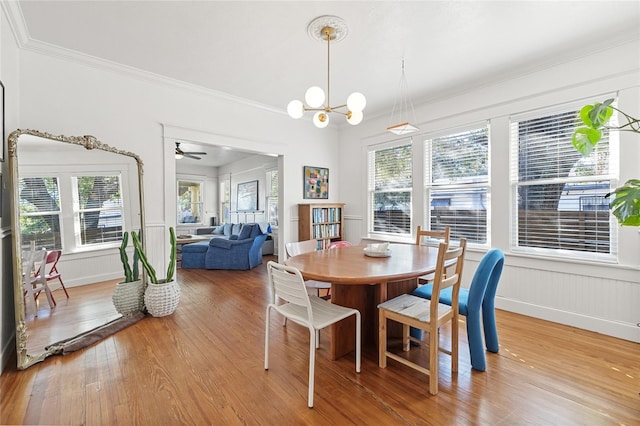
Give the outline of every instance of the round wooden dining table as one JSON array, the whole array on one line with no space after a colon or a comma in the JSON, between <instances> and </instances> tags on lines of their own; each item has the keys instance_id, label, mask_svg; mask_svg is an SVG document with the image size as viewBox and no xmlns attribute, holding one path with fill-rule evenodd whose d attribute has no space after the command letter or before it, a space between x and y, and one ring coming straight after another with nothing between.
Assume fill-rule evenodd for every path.
<instances>
[{"instance_id":1,"label":"round wooden dining table","mask_svg":"<svg viewBox=\"0 0 640 426\"><path fill-rule=\"evenodd\" d=\"M305 280L317 280L331 283L331 302L339 305L358 309L362 316L362 333L363 345L377 345L378 327L377 305L396 296L413 291L418 286L418 277L434 272L437 258L438 247L409 244L389 244L390 255L386 257L371 257L364 254L364 246L350 246L301 254L287 259L284 264L298 268ZM355 320L352 316L332 326L330 354L332 359L336 359L354 350Z\"/></svg>"}]
</instances>

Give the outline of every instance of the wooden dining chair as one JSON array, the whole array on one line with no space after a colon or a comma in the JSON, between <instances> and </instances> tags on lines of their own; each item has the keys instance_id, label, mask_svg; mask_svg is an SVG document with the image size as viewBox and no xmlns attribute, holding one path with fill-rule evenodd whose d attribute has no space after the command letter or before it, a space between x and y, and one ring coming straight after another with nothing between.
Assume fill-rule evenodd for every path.
<instances>
[{"instance_id":1,"label":"wooden dining chair","mask_svg":"<svg viewBox=\"0 0 640 426\"><path fill-rule=\"evenodd\" d=\"M271 292L271 303L267 306L266 313L265 338L265 354L264 365L265 370L269 370L270 313L274 310L294 322L307 328L310 333L310 340L308 402L308 407L313 407L315 360L315 350L320 347L319 331L342 320L354 315L356 320L355 351L356 372L359 373L361 368L361 316L359 310L332 304L316 296L308 294L300 270L271 261L267 264L268 276ZM277 299L284 300L284 304L277 303Z\"/></svg>"},{"instance_id":2,"label":"wooden dining chair","mask_svg":"<svg viewBox=\"0 0 640 426\"><path fill-rule=\"evenodd\" d=\"M315 239L295 242L290 242L285 244L285 250L288 256L294 256L305 253L316 251L318 243ZM305 280L305 286L315 292L317 296L327 300L331 299L330 298L331 283L327 282L312 280ZM321 296L321 291L325 293Z\"/></svg>"},{"instance_id":3,"label":"wooden dining chair","mask_svg":"<svg viewBox=\"0 0 640 426\"><path fill-rule=\"evenodd\" d=\"M422 230L421 226L417 226L416 237L416 245L437 245L442 242L449 244L450 240L450 227L446 226L443 230L439 231L433 230ZM418 278L418 284L424 284L433 282L434 274L428 274Z\"/></svg>"},{"instance_id":4,"label":"wooden dining chair","mask_svg":"<svg viewBox=\"0 0 640 426\"><path fill-rule=\"evenodd\" d=\"M389 300L378 305L379 317L379 366L385 369L388 357L429 376L429 392L434 395L438 393L438 356L440 351L451 355L451 372L458 372L458 322L459 318L458 299L462 274L466 244L466 240L461 238L459 247L448 250L448 245L440 242L433 286L433 298L429 300L409 294L404 294ZM387 320L392 320L402 324L402 351L409 351L411 338L409 332L410 326L428 332L429 336L429 368L424 367L406 358L387 350ZM439 343L439 327L451 322L451 340L450 349L440 348ZM440 291L447 288L452 288L452 306L446 305L439 302ZM446 265L451 265L455 262L455 272L446 274Z\"/></svg>"}]
</instances>

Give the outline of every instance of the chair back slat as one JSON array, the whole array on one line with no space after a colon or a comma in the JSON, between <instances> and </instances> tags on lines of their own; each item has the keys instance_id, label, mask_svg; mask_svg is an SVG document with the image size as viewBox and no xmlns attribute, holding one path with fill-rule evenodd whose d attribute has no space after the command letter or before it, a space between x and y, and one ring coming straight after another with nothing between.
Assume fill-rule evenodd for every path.
<instances>
[{"instance_id":1,"label":"chair back slat","mask_svg":"<svg viewBox=\"0 0 640 426\"><path fill-rule=\"evenodd\" d=\"M285 249L288 256L290 257L305 253L316 251L318 242L314 239L302 241L294 242L290 242L285 244Z\"/></svg>"},{"instance_id":2,"label":"chair back slat","mask_svg":"<svg viewBox=\"0 0 640 426\"><path fill-rule=\"evenodd\" d=\"M269 261L267 265L272 297L272 303L275 303L276 299L281 299L287 302L304 307L307 309L309 319L313 318L309 298L303 278L300 272L295 268L284 265L271 261Z\"/></svg>"},{"instance_id":3,"label":"chair back slat","mask_svg":"<svg viewBox=\"0 0 640 426\"><path fill-rule=\"evenodd\" d=\"M443 242L449 245L450 237L450 227L445 227L443 231L427 230L422 230L420 225L419 227L418 225L416 233L416 245L434 245L438 243Z\"/></svg>"}]
</instances>

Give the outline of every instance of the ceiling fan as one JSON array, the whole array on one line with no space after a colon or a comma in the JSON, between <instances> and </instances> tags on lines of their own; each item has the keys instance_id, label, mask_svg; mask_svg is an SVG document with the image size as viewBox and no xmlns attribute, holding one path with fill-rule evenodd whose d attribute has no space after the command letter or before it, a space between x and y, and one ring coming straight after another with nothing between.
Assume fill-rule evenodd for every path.
<instances>
[{"instance_id":1,"label":"ceiling fan","mask_svg":"<svg viewBox=\"0 0 640 426\"><path fill-rule=\"evenodd\" d=\"M177 159L181 159L184 157L199 160L202 158L197 156L200 155L205 155L208 153L204 152L185 152L180 149L180 142L176 142L175 154L175 158Z\"/></svg>"}]
</instances>

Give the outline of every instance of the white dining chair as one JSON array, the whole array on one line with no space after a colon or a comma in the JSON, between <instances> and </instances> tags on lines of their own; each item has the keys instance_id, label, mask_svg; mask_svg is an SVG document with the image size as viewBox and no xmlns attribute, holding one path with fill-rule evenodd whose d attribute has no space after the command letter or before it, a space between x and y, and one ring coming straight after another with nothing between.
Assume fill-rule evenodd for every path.
<instances>
[{"instance_id":1,"label":"white dining chair","mask_svg":"<svg viewBox=\"0 0 640 426\"><path fill-rule=\"evenodd\" d=\"M315 357L315 350L320 347L319 334L320 330L349 317L355 314L356 320L356 372L360 373L361 365L361 316L359 310L336 305L328 302L319 297L307 293L304 281L300 271L295 268L269 261L267 265L268 275L271 292L271 303L267 306L266 313L265 338L265 370L269 370L269 352L270 322L271 312L274 310L292 321L309 329L310 335L309 379L308 396L308 407L313 408ZM277 304L276 300L283 300L285 304Z\"/></svg>"},{"instance_id":2,"label":"white dining chair","mask_svg":"<svg viewBox=\"0 0 640 426\"><path fill-rule=\"evenodd\" d=\"M27 300L33 301L34 311L34 316L38 316L38 306L37 299L40 293L44 291L51 309L55 307L56 303L47 284L46 277L42 274L38 275L34 275L34 271L38 270L45 265L45 261L47 253L45 250L37 250L33 251L22 251L22 265L23 287L26 298L25 303L25 309L26 311Z\"/></svg>"},{"instance_id":3,"label":"white dining chair","mask_svg":"<svg viewBox=\"0 0 640 426\"><path fill-rule=\"evenodd\" d=\"M295 242L290 242L285 244L285 250L288 256L294 256L305 253L316 251L318 243L315 239ZM312 280L306 280L305 284L308 289L315 291L316 295L326 300L330 300L331 283L322 281ZM325 291L324 295L320 296L321 289Z\"/></svg>"}]
</instances>

